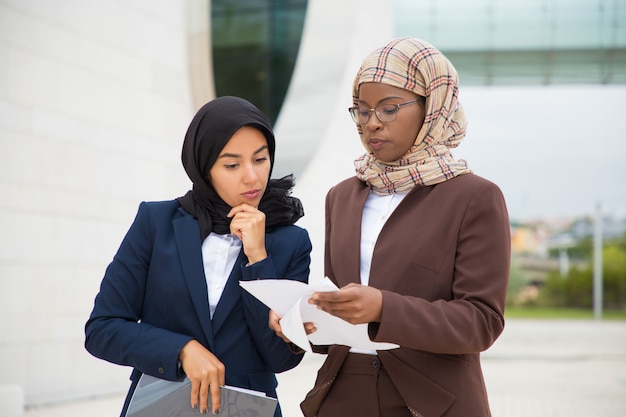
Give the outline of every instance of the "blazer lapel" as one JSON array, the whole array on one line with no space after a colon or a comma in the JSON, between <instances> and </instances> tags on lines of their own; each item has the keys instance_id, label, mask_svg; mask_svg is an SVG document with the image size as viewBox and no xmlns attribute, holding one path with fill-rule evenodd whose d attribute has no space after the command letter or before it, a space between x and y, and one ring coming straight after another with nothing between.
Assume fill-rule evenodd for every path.
<instances>
[{"instance_id":1,"label":"blazer lapel","mask_svg":"<svg viewBox=\"0 0 626 417\"><path fill-rule=\"evenodd\" d=\"M238 282L242 279L241 265L249 263L242 248L227 281L226 285L215 310L212 321L213 330L214 334L217 334L233 309L240 300L242 290ZM266 233L265 242L268 254L270 253L271 244L272 240L272 236ZM273 277L253 277L256 278L275 278Z\"/></svg>"},{"instance_id":2,"label":"blazer lapel","mask_svg":"<svg viewBox=\"0 0 626 417\"><path fill-rule=\"evenodd\" d=\"M230 274L214 313L212 323L214 334L217 334L224 323L229 313L234 307L241 297L239 282L242 276L241 271L241 264L247 263L247 259L242 249L239 254L234 267Z\"/></svg>"},{"instance_id":3,"label":"blazer lapel","mask_svg":"<svg viewBox=\"0 0 626 417\"><path fill-rule=\"evenodd\" d=\"M198 316L210 350L212 350L214 345L213 332L210 316L205 274L203 264L199 229L197 221L190 215L183 211L183 215L173 221L174 233L182 270L194 307Z\"/></svg>"},{"instance_id":4,"label":"blazer lapel","mask_svg":"<svg viewBox=\"0 0 626 417\"><path fill-rule=\"evenodd\" d=\"M369 186L354 187L336 204L342 206L340 210L336 206L335 211L342 214L334 219L333 228L337 231L333 236L337 239L334 243L337 247L341 247L341 260L335 272L338 287L342 287L350 283L360 283L360 252L361 230L361 221L365 204L370 191Z\"/></svg>"}]
</instances>

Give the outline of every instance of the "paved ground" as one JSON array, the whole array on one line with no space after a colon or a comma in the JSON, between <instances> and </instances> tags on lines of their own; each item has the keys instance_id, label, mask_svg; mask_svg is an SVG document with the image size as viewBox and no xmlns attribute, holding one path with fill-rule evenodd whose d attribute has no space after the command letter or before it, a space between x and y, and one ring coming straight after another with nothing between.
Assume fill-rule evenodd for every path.
<instances>
[{"instance_id":1,"label":"paved ground","mask_svg":"<svg viewBox=\"0 0 626 417\"><path fill-rule=\"evenodd\" d=\"M626 322L600 321L552 321L509 320L505 332L492 348L483 354L483 366L494 417L626 417ZM295 369L279 376L279 394L285 417L302 417L298 404L313 383L316 371L324 358L318 355L310 355ZM124 397L116 396L26 410L24 417L117 417Z\"/></svg>"}]
</instances>

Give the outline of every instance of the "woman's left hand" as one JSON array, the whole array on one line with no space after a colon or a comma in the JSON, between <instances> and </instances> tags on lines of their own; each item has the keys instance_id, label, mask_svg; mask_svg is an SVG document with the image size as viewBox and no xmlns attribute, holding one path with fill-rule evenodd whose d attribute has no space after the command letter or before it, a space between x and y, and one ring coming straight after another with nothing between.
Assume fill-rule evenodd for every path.
<instances>
[{"instance_id":1,"label":"woman's left hand","mask_svg":"<svg viewBox=\"0 0 626 417\"><path fill-rule=\"evenodd\" d=\"M244 253L247 257L250 264L256 263L268 257L265 246L265 214L256 208L248 204L241 204L232 208L227 216L232 218L230 225L231 234L235 235L242 241Z\"/></svg>"},{"instance_id":2,"label":"woman's left hand","mask_svg":"<svg viewBox=\"0 0 626 417\"><path fill-rule=\"evenodd\" d=\"M282 328L280 324L281 316L273 310L270 310L269 315L268 324L269 328L275 332L275 334L285 341L287 343L291 343L291 341L288 337L283 334ZM303 323L304 328L307 335L313 333L317 330L314 324L310 322L305 322L307 323Z\"/></svg>"},{"instance_id":3,"label":"woman's left hand","mask_svg":"<svg viewBox=\"0 0 626 417\"><path fill-rule=\"evenodd\" d=\"M281 317L274 310L270 310L269 315L268 324L269 328L275 332L275 334L285 341L287 343L292 342L286 337L282 331L282 326L281 328L280 321Z\"/></svg>"},{"instance_id":4,"label":"woman's left hand","mask_svg":"<svg viewBox=\"0 0 626 417\"><path fill-rule=\"evenodd\" d=\"M315 292L308 300L309 304L317 305L318 308L344 320L352 324L360 324L380 321L382 312L382 292L376 288L352 283L335 292Z\"/></svg>"}]
</instances>

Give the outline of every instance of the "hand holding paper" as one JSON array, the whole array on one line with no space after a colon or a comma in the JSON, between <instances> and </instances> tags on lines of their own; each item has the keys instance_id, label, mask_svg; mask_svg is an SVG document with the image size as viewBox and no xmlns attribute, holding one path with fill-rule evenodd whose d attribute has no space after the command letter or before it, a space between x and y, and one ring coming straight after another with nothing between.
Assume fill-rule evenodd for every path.
<instances>
[{"instance_id":1,"label":"hand holding paper","mask_svg":"<svg viewBox=\"0 0 626 417\"><path fill-rule=\"evenodd\" d=\"M280 323L284 334L294 343L303 349L311 351L309 342L318 345L341 344L361 349L382 350L397 348L398 345L391 343L372 342L369 338L367 331L367 324L354 325L319 309L314 305L310 305L307 301L314 292L323 292L338 291L337 287L326 277L320 282L313 283L308 285L298 281L280 279L274 280L241 281L240 285L255 297L282 316ZM304 322L311 322L315 324L317 331L307 336L303 326Z\"/></svg>"}]
</instances>

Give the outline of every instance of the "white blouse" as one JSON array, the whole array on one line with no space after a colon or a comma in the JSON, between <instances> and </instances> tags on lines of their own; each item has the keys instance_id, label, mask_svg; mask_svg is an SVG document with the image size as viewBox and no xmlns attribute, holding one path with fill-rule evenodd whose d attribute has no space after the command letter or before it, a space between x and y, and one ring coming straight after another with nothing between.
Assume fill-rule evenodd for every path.
<instances>
[{"instance_id":1,"label":"white blouse","mask_svg":"<svg viewBox=\"0 0 626 417\"><path fill-rule=\"evenodd\" d=\"M242 242L235 236L230 234L222 235L211 233L205 239L202 244L202 253L204 269L207 284L210 313L211 318L212 318L229 276L234 266L242 247Z\"/></svg>"},{"instance_id":2,"label":"white blouse","mask_svg":"<svg viewBox=\"0 0 626 417\"><path fill-rule=\"evenodd\" d=\"M374 193L370 193L365 203L362 219L361 228L360 255L360 277L362 285L368 285L371 265L374 248L379 234L386 221L404 198L407 193L397 193L389 195L379 195Z\"/></svg>"},{"instance_id":3,"label":"white blouse","mask_svg":"<svg viewBox=\"0 0 626 417\"><path fill-rule=\"evenodd\" d=\"M362 285L368 285L374 248L378 237L386 221L404 198L407 193L399 193L388 195L381 195L370 193L365 203L362 219L361 230L360 253L360 279ZM349 352L375 355L378 353L374 350L368 350L355 348L351 348Z\"/></svg>"}]
</instances>

